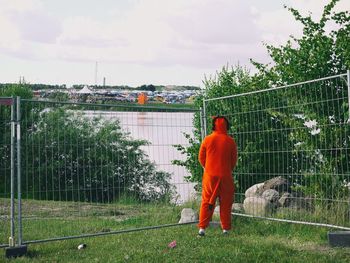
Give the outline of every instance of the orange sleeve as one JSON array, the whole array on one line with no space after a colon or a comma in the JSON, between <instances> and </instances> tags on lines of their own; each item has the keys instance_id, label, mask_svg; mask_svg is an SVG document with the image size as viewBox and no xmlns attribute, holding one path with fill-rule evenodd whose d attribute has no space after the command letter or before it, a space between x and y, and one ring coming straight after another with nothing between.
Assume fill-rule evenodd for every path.
<instances>
[{"instance_id":1,"label":"orange sleeve","mask_svg":"<svg viewBox=\"0 0 350 263\"><path fill-rule=\"evenodd\" d=\"M203 166L201 167L205 167L206 159L206 140L204 139L200 147L199 154L198 158L200 163Z\"/></svg>"}]
</instances>

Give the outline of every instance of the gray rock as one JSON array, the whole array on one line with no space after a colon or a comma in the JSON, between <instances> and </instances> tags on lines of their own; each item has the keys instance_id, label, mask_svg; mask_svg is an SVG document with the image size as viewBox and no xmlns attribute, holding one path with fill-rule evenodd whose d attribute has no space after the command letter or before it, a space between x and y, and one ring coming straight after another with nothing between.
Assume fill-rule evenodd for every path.
<instances>
[{"instance_id":1,"label":"gray rock","mask_svg":"<svg viewBox=\"0 0 350 263\"><path fill-rule=\"evenodd\" d=\"M181 217L179 221L179 223L184 223L193 222L198 220L198 215L193 209L189 208L184 208L181 212Z\"/></svg>"},{"instance_id":2,"label":"gray rock","mask_svg":"<svg viewBox=\"0 0 350 263\"><path fill-rule=\"evenodd\" d=\"M270 203L277 204L279 200L280 196L279 194L276 190L272 189L267 189L269 190L264 191L262 195L262 197L269 201Z\"/></svg>"},{"instance_id":3,"label":"gray rock","mask_svg":"<svg viewBox=\"0 0 350 263\"><path fill-rule=\"evenodd\" d=\"M281 197L278 202L279 202L280 208L283 208L291 210L304 210L308 212L313 212L315 208L314 199L309 197L299 196L295 196L294 194L288 193L284 193Z\"/></svg>"},{"instance_id":4,"label":"gray rock","mask_svg":"<svg viewBox=\"0 0 350 263\"><path fill-rule=\"evenodd\" d=\"M260 193L259 195L260 190L264 185L264 183L258 183L260 184L256 184L252 186L245 191L245 197L247 198L252 197L256 197L261 195Z\"/></svg>"},{"instance_id":5,"label":"gray rock","mask_svg":"<svg viewBox=\"0 0 350 263\"><path fill-rule=\"evenodd\" d=\"M268 215L272 213L274 207L273 204L266 199L262 197L249 197L245 199L243 205L245 213L248 214L258 216L264 216Z\"/></svg>"},{"instance_id":6,"label":"gray rock","mask_svg":"<svg viewBox=\"0 0 350 263\"><path fill-rule=\"evenodd\" d=\"M287 192L283 193L278 202L281 207L289 207L291 204L293 197L291 193L290 193Z\"/></svg>"},{"instance_id":7,"label":"gray rock","mask_svg":"<svg viewBox=\"0 0 350 263\"><path fill-rule=\"evenodd\" d=\"M279 177L275 177L264 182L262 187L259 189L258 194L261 194L267 190L272 189L277 191L280 193L286 192L290 192L290 184L287 179L284 178L280 176Z\"/></svg>"},{"instance_id":8,"label":"gray rock","mask_svg":"<svg viewBox=\"0 0 350 263\"><path fill-rule=\"evenodd\" d=\"M242 203L234 203L233 202L231 211L234 212L240 213L244 213L244 208ZM220 214L220 207L219 205L217 206L216 207L214 211L214 215L215 215L219 216Z\"/></svg>"},{"instance_id":9,"label":"gray rock","mask_svg":"<svg viewBox=\"0 0 350 263\"><path fill-rule=\"evenodd\" d=\"M244 213L244 208L242 203L233 203L232 207L232 211L238 213Z\"/></svg>"}]
</instances>

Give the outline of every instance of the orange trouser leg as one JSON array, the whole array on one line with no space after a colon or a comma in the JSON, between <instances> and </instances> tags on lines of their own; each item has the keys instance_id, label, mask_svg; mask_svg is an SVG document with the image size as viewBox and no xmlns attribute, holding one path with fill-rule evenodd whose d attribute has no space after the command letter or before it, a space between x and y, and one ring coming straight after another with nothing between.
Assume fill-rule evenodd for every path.
<instances>
[{"instance_id":1,"label":"orange trouser leg","mask_svg":"<svg viewBox=\"0 0 350 263\"><path fill-rule=\"evenodd\" d=\"M204 228L204 229L208 226L213 214L215 207L215 202L217 195L219 191L218 190L219 178L217 177L210 176L206 174L205 173L203 177L202 188L202 199L200 211L199 222L198 227L200 228Z\"/></svg>"},{"instance_id":2,"label":"orange trouser leg","mask_svg":"<svg viewBox=\"0 0 350 263\"><path fill-rule=\"evenodd\" d=\"M209 224L211 220L215 207L211 209L209 209L209 204L207 203L203 203L203 200L201 206L200 211L199 222L198 227L201 228L205 229Z\"/></svg>"},{"instance_id":3,"label":"orange trouser leg","mask_svg":"<svg viewBox=\"0 0 350 263\"><path fill-rule=\"evenodd\" d=\"M222 229L229 230L231 229L231 214L232 206L234 199L234 186L233 181L231 177L227 178L223 178L221 183L220 200L220 217Z\"/></svg>"}]
</instances>

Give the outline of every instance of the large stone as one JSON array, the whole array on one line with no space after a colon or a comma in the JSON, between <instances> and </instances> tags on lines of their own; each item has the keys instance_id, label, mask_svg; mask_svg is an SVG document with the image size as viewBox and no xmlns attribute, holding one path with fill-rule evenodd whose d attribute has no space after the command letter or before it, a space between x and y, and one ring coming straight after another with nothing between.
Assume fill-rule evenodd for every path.
<instances>
[{"instance_id":1,"label":"large stone","mask_svg":"<svg viewBox=\"0 0 350 263\"><path fill-rule=\"evenodd\" d=\"M280 197L279 193L275 190L273 189L269 189L263 192L262 197L269 201L270 203L277 204Z\"/></svg>"},{"instance_id":2,"label":"large stone","mask_svg":"<svg viewBox=\"0 0 350 263\"><path fill-rule=\"evenodd\" d=\"M244 213L244 211L243 204L241 203L234 203L233 202L231 211L233 212L240 213ZM216 206L214 211L214 215L219 216L220 214L220 206L218 206L220 205Z\"/></svg>"},{"instance_id":3,"label":"large stone","mask_svg":"<svg viewBox=\"0 0 350 263\"><path fill-rule=\"evenodd\" d=\"M264 182L262 187L258 189L258 194L261 194L267 190L272 189L277 191L280 193L286 192L290 192L290 184L287 179L284 178L280 176L279 177L275 177Z\"/></svg>"},{"instance_id":4,"label":"large stone","mask_svg":"<svg viewBox=\"0 0 350 263\"><path fill-rule=\"evenodd\" d=\"M265 216L271 214L273 210L273 204L264 198L262 197L249 197L245 199L243 205L245 213L248 214L258 216Z\"/></svg>"},{"instance_id":5,"label":"large stone","mask_svg":"<svg viewBox=\"0 0 350 263\"><path fill-rule=\"evenodd\" d=\"M233 203L232 208L232 212L239 213L244 213L244 208L242 203Z\"/></svg>"},{"instance_id":6,"label":"large stone","mask_svg":"<svg viewBox=\"0 0 350 263\"><path fill-rule=\"evenodd\" d=\"M291 193L286 192L284 193L283 193L278 202L279 202L279 206L284 207L289 207L291 205L293 196L292 195Z\"/></svg>"},{"instance_id":7,"label":"large stone","mask_svg":"<svg viewBox=\"0 0 350 263\"><path fill-rule=\"evenodd\" d=\"M193 209L189 208L184 208L181 212L181 217L179 223L186 223L193 222L198 220L198 215Z\"/></svg>"},{"instance_id":8,"label":"large stone","mask_svg":"<svg viewBox=\"0 0 350 263\"><path fill-rule=\"evenodd\" d=\"M252 186L245 191L245 197L247 198L252 197L256 197L262 194L257 193L261 191L260 190L264 185L264 183L258 183L260 184L256 184Z\"/></svg>"},{"instance_id":9,"label":"large stone","mask_svg":"<svg viewBox=\"0 0 350 263\"><path fill-rule=\"evenodd\" d=\"M296 193L284 193L279 200L279 204L280 208L282 208L289 209L290 211L295 210L303 210L309 212L313 212L315 208L314 201L314 199L309 197L299 196L295 196L294 194ZM281 211L285 211L286 210L282 209Z\"/></svg>"}]
</instances>

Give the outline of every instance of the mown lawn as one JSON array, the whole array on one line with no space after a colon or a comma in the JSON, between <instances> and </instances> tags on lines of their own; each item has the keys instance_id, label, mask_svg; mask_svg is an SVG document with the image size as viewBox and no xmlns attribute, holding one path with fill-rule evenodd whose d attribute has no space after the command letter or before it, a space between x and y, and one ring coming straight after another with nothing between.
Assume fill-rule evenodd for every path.
<instances>
[{"instance_id":1,"label":"mown lawn","mask_svg":"<svg viewBox=\"0 0 350 263\"><path fill-rule=\"evenodd\" d=\"M328 246L327 233L330 229L324 228L266 221L254 219L235 217L233 220L235 228L228 236L223 236L219 228L215 227L209 228L205 237L197 238L197 228L193 225L188 225L99 237L88 238L29 245L29 252L27 256L11 260L6 259L2 255L0 262L139 262L319 262L350 262L350 248L332 248ZM92 220L85 223L88 230L93 229L95 224L97 230L101 227L98 220ZM78 250L77 246L83 242L87 245L86 249ZM168 248L168 244L176 239L176 248ZM132 228L132 220L124 224L124 228ZM149 220L148 225L153 219L148 215L145 220ZM57 228L65 228L64 224L57 224ZM141 221L135 220L137 225ZM55 227L52 223L51 229ZM177 208L174 213L178 212Z\"/></svg>"}]
</instances>

